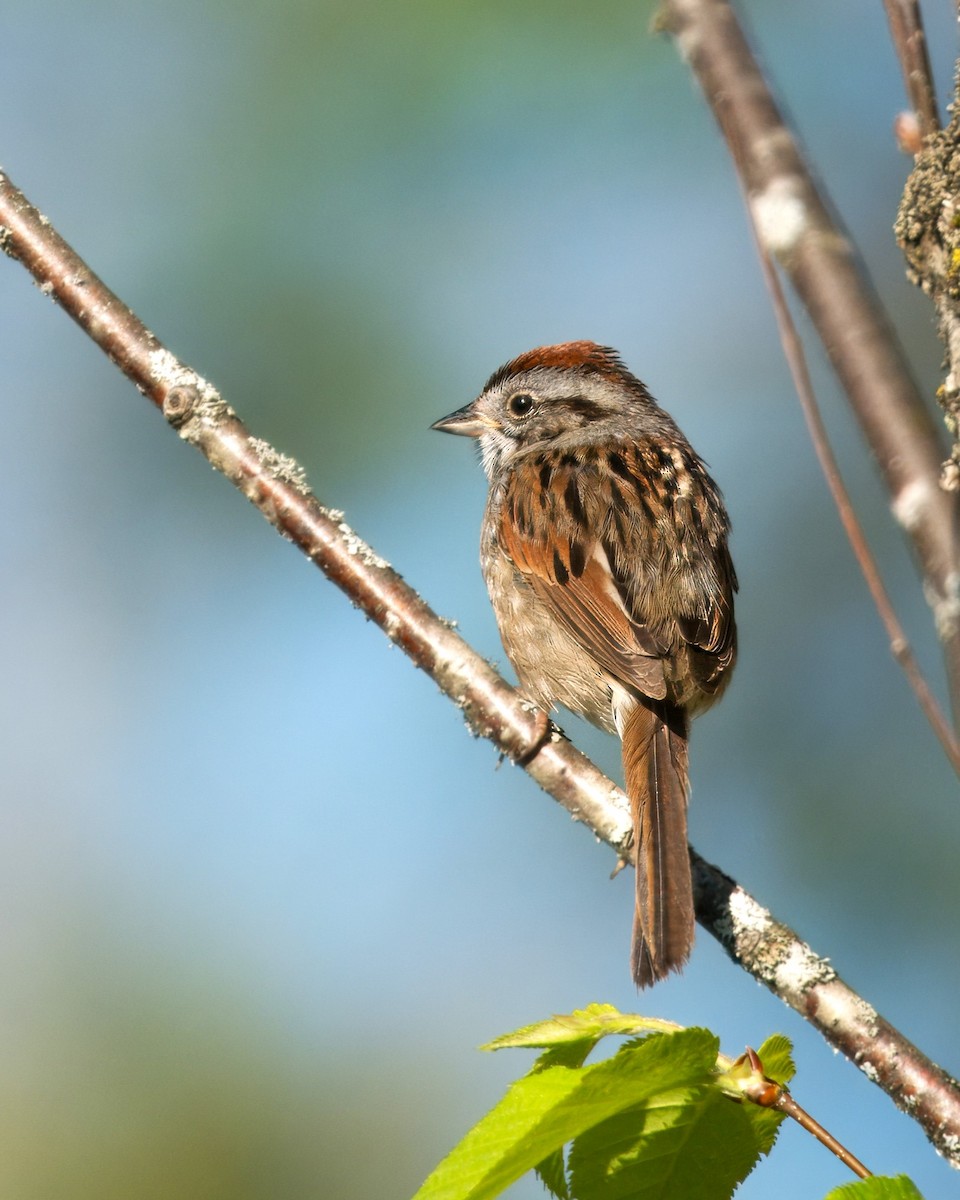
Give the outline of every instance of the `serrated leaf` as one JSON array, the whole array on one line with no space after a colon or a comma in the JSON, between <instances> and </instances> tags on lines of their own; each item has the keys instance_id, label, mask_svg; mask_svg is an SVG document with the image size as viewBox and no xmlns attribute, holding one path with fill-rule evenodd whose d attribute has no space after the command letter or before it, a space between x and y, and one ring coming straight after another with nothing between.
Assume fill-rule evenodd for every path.
<instances>
[{"instance_id":1,"label":"serrated leaf","mask_svg":"<svg viewBox=\"0 0 960 1200\"><path fill-rule=\"evenodd\" d=\"M902 1175L895 1177L881 1177L877 1176L843 1185L832 1190L824 1200L924 1200L921 1194L908 1176Z\"/></svg>"},{"instance_id":2,"label":"serrated leaf","mask_svg":"<svg viewBox=\"0 0 960 1200\"><path fill-rule=\"evenodd\" d=\"M664 1094L645 1104L619 1114L575 1139L568 1158L572 1193L576 1200L670 1200L681 1195L686 1200L727 1200L767 1149L781 1116L756 1110L757 1115L773 1120L773 1132L753 1120L752 1106L737 1104L712 1085Z\"/></svg>"},{"instance_id":3,"label":"serrated leaf","mask_svg":"<svg viewBox=\"0 0 960 1200\"><path fill-rule=\"evenodd\" d=\"M789 1038L781 1034L774 1034L767 1038L761 1045L757 1052L765 1074L782 1085L787 1085L794 1076L796 1069L792 1056L793 1046Z\"/></svg>"},{"instance_id":4,"label":"serrated leaf","mask_svg":"<svg viewBox=\"0 0 960 1200\"><path fill-rule=\"evenodd\" d=\"M681 1088L709 1087L711 1083L718 1049L717 1038L704 1029L687 1029L668 1034L654 1034L639 1043L623 1047L612 1058L578 1071L559 1066L529 1074L511 1086L501 1102L483 1118L422 1185L414 1200L482 1200L492 1197L588 1129L621 1111Z\"/></svg>"},{"instance_id":5,"label":"serrated leaf","mask_svg":"<svg viewBox=\"0 0 960 1200\"><path fill-rule=\"evenodd\" d=\"M570 1194L567 1181L564 1157L562 1148L550 1155L534 1168L536 1173L545 1187L556 1200L570 1200Z\"/></svg>"},{"instance_id":6,"label":"serrated leaf","mask_svg":"<svg viewBox=\"0 0 960 1200\"><path fill-rule=\"evenodd\" d=\"M649 1018L634 1014L623 1014L610 1004L592 1004L583 1009L567 1014L557 1015L496 1038L480 1048L486 1050L523 1047L542 1048L583 1041L595 1043L604 1036L614 1034L633 1035L652 1032L667 1033L675 1032L681 1028L674 1023L654 1018Z\"/></svg>"},{"instance_id":7,"label":"serrated leaf","mask_svg":"<svg viewBox=\"0 0 960 1200\"><path fill-rule=\"evenodd\" d=\"M750 1126L756 1143L757 1158L767 1155L775 1143L781 1125L785 1118L784 1114L772 1109L765 1109L753 1104L745 1103L739 1107L743 1117Z\"/></svg>"},{"instance_id":8,"label":"serrated leaf","mask_svg":"<svg viewBox=\"0 0 960 1200\"><path fill-rule=\"evenodd\" d=\"M564 1043L549 1047L538 1057L531 1069L531 1073L539 1072L548 1068L561 1066L571 1068L578 1068L583 1066L585 1060L596 1044L596 1039L585 1039L579 1041Z\"/></svg>"}]
</instances>

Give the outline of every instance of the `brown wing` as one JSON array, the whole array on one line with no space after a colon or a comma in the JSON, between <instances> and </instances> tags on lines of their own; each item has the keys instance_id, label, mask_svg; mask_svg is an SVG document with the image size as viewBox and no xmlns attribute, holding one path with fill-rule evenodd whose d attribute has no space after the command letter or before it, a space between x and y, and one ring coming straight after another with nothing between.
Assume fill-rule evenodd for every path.
<instances>
[{"instance_id":1,"label":"brown wing","mask_svg":"<svg viewBox=\"0 0 960 1200\"><path fill-rule=\"evenodd\" d=\"M678 622L681 634L692 650L691 660L700 688L709 693L714 693L719 687L723 676L733 664L736 656L736 628L733 615L733 594L737 586L736 577L725 542L715 550L716 583L715 594L705 616L685 617Z\"/></svg>"},{"instance_id":2,"label":"brown wing","mask_svg":"<svg viewBox=\"0 0 960 1200\"><path fill-rule=\"evenodd\" d=\"M546 603L564 628L583 646L606 672L653 699L664 699L666 692L662 658L668 650L641 620L628 610L602 541L589 531L603 527L590 520L577 478L586 468L570 456L556 456L549 460L522 464L511 474L503 497L499 535L503 548L539 598Z\"/></svg>"},{"instance_id":3,"label":"brown wing","mask_svg":"<svg viewBox=\"0 0 960 1200\"><path fill-rule=\"evenodd\" d=\"M650 438L603 449L610 504L616 525L614 544L630 547L613 565L629 611L643 611L649 624L678 652L685 643L690 672L698 687L708 695L716 692L737 654L733 597L738 585L727 545L729 523L721 495L700 459L682 437L672 440ZM631 498L642 519L624 530L622 520L616 521L617 504Z\"/></svg>"},{"instance_id":4,"label":"brown wing","mask_svg":"<svg viewBox=\"0 0 960 1200\"><path fill-rule=\"evenodd\" d=\"M666 698L664 660L677 654L685 642L697 684L706 694L716 692L737 651L732 598L737 583L726 544L727 522L719 494L700 461L683 441L667 447L653 440L616 446L587 447L575 455L560 453L518 464L508 480L501 507L499 537L504 550L565 628L613 677L653 699ZM677 612L678 596L683 598L687 612ZM665 536L663 522L673 525Z\"/></svg>"}]
</instances>

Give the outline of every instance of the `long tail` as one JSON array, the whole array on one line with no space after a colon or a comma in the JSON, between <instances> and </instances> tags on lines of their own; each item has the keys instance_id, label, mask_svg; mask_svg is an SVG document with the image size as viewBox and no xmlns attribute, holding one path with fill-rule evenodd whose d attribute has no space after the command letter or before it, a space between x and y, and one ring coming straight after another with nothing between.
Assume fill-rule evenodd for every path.
<instances>
[{"instance_id":1,"label":"long tail","mask_svg":"<svg viewBox=\"0 0 960 1200\"><path fill-rule=\"evenodd\" d=\"M631 959L633 976L639 988L649 986L673 970L679 970L690 955L694 938L694 914L691 876L687 840L688 761L687 746L688 722L679 709L650 709L638 704L627 718L623 729L622 750L626 789L632 808L636 854L636 898Z\"/></svg>"}]
</instances>

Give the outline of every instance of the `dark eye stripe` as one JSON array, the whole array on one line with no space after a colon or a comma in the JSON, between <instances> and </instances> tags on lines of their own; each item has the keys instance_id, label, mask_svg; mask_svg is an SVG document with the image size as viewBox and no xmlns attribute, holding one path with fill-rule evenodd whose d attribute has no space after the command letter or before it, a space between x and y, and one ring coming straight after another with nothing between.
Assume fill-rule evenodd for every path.
<instances>
[{"instance_id":1,"label":"dark eye stripe","mask_svg":"<svg viewBox=\"0 0 960 1200\"><path fill-rule=\"evenodd\" d=\"M564 403L571 412L588 420L593 419L599 416L601 410L597 404L582 395L577 395L565 398Z\"/></svg>"}]
</instances>

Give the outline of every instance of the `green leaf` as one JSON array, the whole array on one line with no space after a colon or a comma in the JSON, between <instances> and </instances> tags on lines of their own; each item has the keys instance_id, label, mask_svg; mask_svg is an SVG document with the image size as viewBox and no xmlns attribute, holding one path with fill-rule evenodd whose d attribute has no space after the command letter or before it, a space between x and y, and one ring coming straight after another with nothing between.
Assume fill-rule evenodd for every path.
<instances>
[{"instance_id":1,"label":"green leaf","mask_svg":"<svg viewBox=\"0 0 960 1200\"><path fill-rule=\"evenodd\" d=\"M586 1008L538 1022L497 1038L481 1047L486 1050L523 1047L540 1048L585 1041L595 1044L601 1037L613 1034L632 1035L655 1032L664 1033L677 1032L681 1027L672 1022L633 1014L624 1014L610 1004L591 1004Z\"/></svg>"},{"instance_id":2,"label":"green leaf","mask_svg":"<svg viewBox=\"0 0 960 1200\"><path fill-rule=\"evenodd\" d=\"M596 1044L596 1039L585 1039L555 1045L548 1048L536 1060L532 1069L533 1074L551 1067L563 1066L570 1068L578 1068L583 1066L585 1060Z\"/></svg>"},{"instance_id":3,"label":"green leaf","mask_svg":"<svg viewBox=\"0 0 960 1200\"><path fill-rule=\"evenodd\" d=\"M504 1098L466 1137L426 1181L414 1200L481 1200L495 1196L532 1168L556 1200L655 1200L681 1195L690 1200L726 1200L773 1143L783 1116L752 1104L736 1104L721 1090L715 1037L704 1030L683 1030L672 1023L619 1012L614 1006L596 1004L567 1015L555 1016L496 1039L483 1048L534 1047L544 1049L530 1073L510 1088ZM789 1040L779 1035L767 1040L758 1052L766 1075L785 1085L794 1072ZM582 1064L600 1039L611 1034L634 1036L612 1058L589 1068ZM562 1148L572 1143L566 1166Z\"/></svg>"},{"instance_id":4,"label":"green leaf","mask_svg":"<svg viewBox=\"0 0 960 1200\"><path fill-rule=\"evenodd\" d=\"M796 1068L792 1058L792 1044L788 1038L781 1034L774 1034L764 1041L757 1052L762 1063L765 1074L782 1085L787 1085L795 1074Z\"/></svg>"},{"instance_id":5,"label":"green leaf","mask_svg":"<svg viewBox=\"0 0 960 1200\"><path fill-rule=\"evenodd\" d=\"M558 1200L570 1200L570 1194L567 1180L563 1150L561 1149L549 1155L535 1168L536 1173L547 1190Z\"/></svg>"},{"instance_id":6,"label":"green leaf","mask_svg":"<svg viewBox=\"0 0 960 1200\"><path fill-rule=\"evenodd\" d=\"M895 1177L874 1177L843 1185L832 1190L824 1200L924 1200L921 1194L907 1176L902 1175Z\"/></svg>"},{"instance_id":7,"label":"green leaf","mask_svg":"<svg viewBox=\"0 0 960 1200\"><path fill-rule=\"evenodd\" d=\"M481 1049L492 1051L508 1048L546 1048L545 1053L538 1058L533 1069L537 1071L553 1066L580 1067L601 1038L610 1035L635 1035L654 1032L671 1033L678 1031L681 1027L672 1022L633 1014L623 1014L612 1005L595 1003L569 1014L557 1015L501 1036L482 1046Z\"/></svg>"},{"instance_id":8,"label":"green leaf","mask_svg":"<svg viewBox=\"0 0 960 1200\"><path fill-rule=\"evenodd\" d=\"M729 1100L716 1086L675 1091L621 1113L575 1139L569 1158L572 1195L581 1200L668 1200L681 1195L686 1200L727 1200L771 1144L782 1116ZM768 1119L758 1124L756 1116Z\"/></svg>"},{"instance_id":9,"label":"green leaf","mask_svg":"<svg viewBox=\"0 0 960 1200\"><path fill-rule=\"evenodd\" d=\"M623 1110L685 1088L697 1095L710 1088L718 1050L717 1039L706 1030L690 1029L654 1035L622 1047L614 1057L578 1070L556 1065L529 1074L511 1086L501 1102L483 1118L422 1185L414 1200L480 1200L495 1196L528 1171L550 1160L567 1142ZM676 1096L666 1106L678 1104Z\"/></svg>"}]
</instances>

